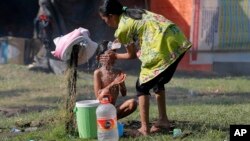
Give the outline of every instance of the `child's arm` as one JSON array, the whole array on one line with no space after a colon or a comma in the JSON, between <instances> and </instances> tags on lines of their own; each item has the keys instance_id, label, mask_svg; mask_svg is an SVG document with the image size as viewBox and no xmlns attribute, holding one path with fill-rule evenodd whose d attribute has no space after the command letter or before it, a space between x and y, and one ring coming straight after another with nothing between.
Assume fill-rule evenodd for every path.
<instances>
[{"instance_id":1,"label":"child's arm","mask_svg":"<svg viewBox=\"0 0 250 141\"><path fill-rule=\"evenodd\" d=\"M122 82L119 86L120 92L122 96L126 96L127 92L127 91L126 87L125 82Z\"/></svg>"},{"instance_id":2,"label":"child's arm","mask_svg":"<svg viewBox=\"0 0 250 141\"><path fill-rule=\"evenodd\" d=\"M119 70L120 83L119 84L119 90L122 96L126 96L127 92L127 91L125 83L126 75L123 71Z\"/></svg>"},{"instance_id":3,"label":"child's arm","mask_svg":"<svg viewBox=\"0 0 250 141\"><path fill-rule=\"evenodd\" d=\"M94 78L93 76L94 83L93 81L94 87L94 92L97 100L101 100L104 97L108 97L110 98L110 102L113 103L112 99L112 95L111 95L109 90L114 84L115 83L110 84L104 88L103 88L102 84L101 75L102 75L100 69L99 71L98 69L94 71Z\"/></svg>"},{"instance_id":4,"label":"child's arm","mask_svg":"<svg viewBox=\"0 0 250 141\"><path fill-rule=\"evenodd\" d=\"M101 75L100 77L101 73L99 70L95 70L94 73L93 79L94 83L93 81L94 88L94 92L97 99L98 98L99 92L102 88L101 85Z\"/></svg>"},{"instance_id":5,"label":"child's arm","mask_svg":"<svg viewBox=\"0 0 250 141\"><path fill-rule=\"evenodd\" d=\"M126 74L124 73L119 73L116 77L112 83L111 83L106 87L110 87L109 88L114 86L117 85L118 86L125 81L126 77Z\"/></svg>"}]
</instances>

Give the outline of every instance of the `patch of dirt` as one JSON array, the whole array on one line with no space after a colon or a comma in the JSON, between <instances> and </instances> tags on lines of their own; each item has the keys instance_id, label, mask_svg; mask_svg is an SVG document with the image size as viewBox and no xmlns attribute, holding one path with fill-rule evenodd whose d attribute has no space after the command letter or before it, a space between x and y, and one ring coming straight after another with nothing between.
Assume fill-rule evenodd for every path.
<instances>
[{"instance_id":1,"label":"patch of dirt","mask_svg":"<svg viewBox=\"0 0 250 141\"><path fill-rule=\"evenodd\" d=\"M15 107L3 108L5 107L0 107L0 114L2 114L4 116L8 117L17 116L17 115L26 113L31 112L40 112L47 109L53 109L56 107L46 106L37 105L35 106L27 106Z\"/></svg>"},{"instance_id":2,"label":"patch of dirt","mask_svg":"<svg viewBox=\"0 0 250 141\"><path fill-rule=\"evenodd\" d=\"M135 131L141 127L141 122L136 120L130 120L124 123L124 136L122 137L129 137L134 136L133 131ZM162 134L172 134L173 129L175 125L175 121L170 121L170 123L172 127L171 126L170 131L162 131L158 133ZM154 121L152 122L150 122L149 125L151 127L153 125Z\"/></svg>"},{"instance_id":3,"label":"patch of dirt","mask_svg":"<svg viewBox=\"0 0 250 141\"><path fill-rule=\"evenodd\" d=\"M135 136L135 132L139 132L136 130L139 129L141 125L140 121L135 120L131 120L124 123L124 133L123 137L128 138L126 137L137 137L137 135ZM149 134L151 135L156 134L156 135L163 134L168 134L172 135L173 133L174 128L176 128L177 124L184 123L182 124L186 123L185 124L189 123L188 121L184 122L186 121L175 121L174 120L170 121L171 126L170 129L171 130L162 130L158 132ZM181 135L174 137L173 135L173 139L178 138L182 139L192 134L192 132L190 131L185 131L187 130L183 131L182 131ZM150 123L150 128L153 125L154 121ZM138 136L141 136L139 133Z\"/></svg>"},{"instance_id":4,"label":"patch of dirt","mask_svg":"<svg viewBox=\"0 0 250 141\"><path fill-rule=\"evenodd\" d=\"M53 117L49 118L40 120L26 121L17 121L15 122L15 126L10 128L6 127L0 127L0 138L2 137L9 138L17 135L18 134L28 132L34 132L41 129L41 127L46 126L44 125L52 124L57 121L62 119L60 118L62 117L57 118Z\"/></svg>"}]
</instances>

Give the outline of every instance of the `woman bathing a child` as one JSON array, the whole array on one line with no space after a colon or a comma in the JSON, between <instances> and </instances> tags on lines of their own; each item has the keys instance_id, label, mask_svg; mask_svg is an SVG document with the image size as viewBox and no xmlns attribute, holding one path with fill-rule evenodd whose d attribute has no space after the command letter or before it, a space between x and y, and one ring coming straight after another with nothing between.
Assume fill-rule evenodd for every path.
<instances>
[{"instance_id":1,"label":"woman bathing a child","mask_svg":"<svg viewBox=\"0 0 250 141\"><path fill-rule=\"evenodd\" d=\"M156 132L163 128L168 129L171 127L166 113L165 90L164 84L168 83L171 79L180 61L184 55L191 46L191 44L176 24L170 21L161 15L142 9L133 9L125 7L117 0L102 0L102 3L99 8L99 14L102 19L109 26L116 29L115 34L116 41L126 45L127 53L117 53L110 51L105 54L100 56L100 61L111 62L116 59L130 59L139 58L142 64L140 73L136 85L137 94L139 102L139 106L141 126L138 132L143 135L147 135L150 133ZM153 89L158 106L159 118L151 128L149 126L149 103L150 89ZM139 52L135 46L135 42L138 42L140 47Z\"/></svg>"}]
</instances>

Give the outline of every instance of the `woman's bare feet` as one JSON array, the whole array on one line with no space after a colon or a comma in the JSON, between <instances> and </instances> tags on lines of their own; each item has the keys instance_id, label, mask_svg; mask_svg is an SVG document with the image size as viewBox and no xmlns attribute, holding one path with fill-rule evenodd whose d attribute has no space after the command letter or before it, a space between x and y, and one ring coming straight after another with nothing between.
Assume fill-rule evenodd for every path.
<instances>
[{"instance_id":1,"label":"woman's bare feet","mask_svg":"<svg viewBox=\"0 0 250 141\"><path fill-rule=\"evenodd\" d=\"M141 134L145 136L149 135L149 130L146 129L142 127L138 129L137 129Z\"/></svg>"},{"instance_id":2,"label":"woman's bare feet","mask_svg":"<svg viewBox=\"0 0 250 141\"><path fill-rule=\"evenodd\" d=\"M169 132L171 129L171 125L169 121L167 120L165 121L160 120L156 121L153 125L150 130L150 133L163 132Z\"/></svg>"}]
</instances>

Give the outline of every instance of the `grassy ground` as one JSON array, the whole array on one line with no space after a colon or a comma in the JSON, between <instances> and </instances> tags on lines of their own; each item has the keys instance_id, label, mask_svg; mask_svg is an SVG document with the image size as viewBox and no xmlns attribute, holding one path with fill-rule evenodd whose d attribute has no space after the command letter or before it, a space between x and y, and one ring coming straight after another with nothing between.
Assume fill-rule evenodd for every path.
<instances>
[{"instance_id":1,"label":"grassy ground","mask_svg":"<svg viewBox=\"0 0 250 141\"><path fill-rule=\"evenodd\" d=\"M128 140L135 141L153 140L160 141L170 140L197 141L203 140L206 141L220 141L229 140L229 128L231 124L250 124L250 87L250 76L240 76L236 77L228 76L222 76L194 73L187 74L177 73L172 80L166 87L167 93L167 111L170 119L175 123L176 127L181 129L185 133L192 133L187 136L182 138L181 137L174 139L171 133L163 134L157 134L146 137L139 137L135 138L127 137L123 137L119 140L124 141ZM66 78L62 75L57 75L38 72L30 72L24 66L14 65L0 65L0 141L27 141L31 140L40 141L64 141L73 140L77 141L84 140L67 135L64 130L64 100L67 94L66 87ZM79 72L77 91L77 100L94 99L92 81L92 73L87 73ZM135 93L134 85L136 77L132 75L128 75L126 82L128 90L128 98L134 97ZM150 113L150 121L156 119L158 114L156 105L152 94ZM130 116L120 121L126 123L139 120L139 115L138 110ZM10 132L14 128L24 130L33 126L37 128L33 131L29 131L17 133Z\"/></svg>"}]
</instances>

